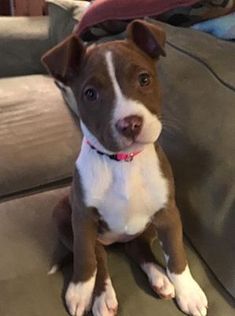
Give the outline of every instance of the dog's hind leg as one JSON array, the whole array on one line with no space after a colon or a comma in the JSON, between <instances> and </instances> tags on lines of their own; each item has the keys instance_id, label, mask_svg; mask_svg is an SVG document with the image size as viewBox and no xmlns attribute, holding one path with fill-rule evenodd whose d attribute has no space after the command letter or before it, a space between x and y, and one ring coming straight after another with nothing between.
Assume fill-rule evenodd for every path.
<instances>
[{"instance_id":1,"label":"dog's hind leg","mask_svg":"<svg viewBox=\"0 0 235 316\"><path fill-rule=\"evenodd\" d=\"M154 255L151 248L151 245L154 239L157 237L156 232L156 228L151 224L140 236L133 240L125 244L125 248L127 255L131 257L141 268L145 272L147 276L151 286L155 293L156 293L162 298L166 299L170 299L175 296L175 292L174 287L169 279L166 274L163 268L160 267L157 263Z\"/></svg>"},{"instance_id":2,"label":"dog's hind leg","mask_svg":"<svg viewBox=\"0 0 235 316\"><path fill-rule=\"evenodd\" d=\"M63 266L68 262L70 262L72 258L72 254L73 236L71 218L71 213L72 213L70 205L68 196L65 196L56 206L53 211L53 218L56 224L59 236L59 239L53 254L50 271L47 273L50 275L55 273Z\"/></svg>"},{"instance_id":3,"label":"dog's hind leg","mask_svg":"<svg viewBox=\"0 0 235 316\"><path fill-rule=\"evenodd\" d=\"M59 235L60 240L66 248L72 252L73 250L73 240L72 219L72 211L69 200L69 197L66 195L56 206L54 209L53 213L53 217L55 221Z\"/></svg>"},{"instance_id":4,"label":"dog's hind leg","mask_svg":"<svg viewBox=\"0 0 235 316\"><path fill-rule=\"evenodd\" d=\"M103 246L97 241L95 249L96 258L97 262L97 271L94 291L93 296L92 311L94 316L104 315L105 316L113 316L116 314L118 305L115 292L112 284L110 276L108 271L107 258L106 252ZM66 196L58 203L54 210L53 215L59 234L59 238L63 245L69 250L71 255L73 248L73 241L72 218L72 212L69 201L69 198ZM53 272L53 266L52 269Z\"/></svg>"}]
</instances>

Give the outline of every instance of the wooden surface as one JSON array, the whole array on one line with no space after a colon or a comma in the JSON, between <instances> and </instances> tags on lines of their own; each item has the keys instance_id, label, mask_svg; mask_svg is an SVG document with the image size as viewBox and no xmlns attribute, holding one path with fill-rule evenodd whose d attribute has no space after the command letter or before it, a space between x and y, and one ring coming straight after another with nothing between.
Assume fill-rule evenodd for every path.
<instances>
[{"instance_id":1,"label":"wooden surface","mask_svg":"<svg viewBox=\"0 0 235 316\"><path fill-rule=\"evenodd\" d=\"M0 0L0 15L11 15L10 0Z\"/></svg>"},{"instance_id":2,"label":"wooden surface","mask_svg":"<svg viewBox=\"0 0 235 316\"><path fill-rule=\"evenodd\" d=\"M19 16L37 16L44 15L45 13L45 4L44 0L14 0L14 15Z\"/></svg>"}]
</instances>

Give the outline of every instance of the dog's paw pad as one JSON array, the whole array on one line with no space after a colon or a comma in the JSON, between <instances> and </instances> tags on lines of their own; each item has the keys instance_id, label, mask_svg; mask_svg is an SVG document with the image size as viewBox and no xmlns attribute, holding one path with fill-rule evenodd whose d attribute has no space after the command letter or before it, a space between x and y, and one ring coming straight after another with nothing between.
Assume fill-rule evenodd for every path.
<instances>
[{"instance_id":1,"label":"dog's paw pad","mask_svg":"<svg viewBox=\"0 0 235 316\"><path fill-rule=\"evenodd\" d=\"M166 299L171 299L175 297L175 290L173 285L162 268L156 264L152 263L146 263L142 265L143 272L144 271L147 275L152 288L161 298Z\"/></svg>"},{"instance_id":2,"label":"dog's paw pad","mask_svg":"<svg viewBox=\"0 0 235 316\"><path fill-rule=\"evenodd\" d=\"M95 282L95 278L93 276L89 281L85 282L80 282L76 284L72 282L70 283L66 293L65 298L66 303L69 313L73 316L80 316L84 315L85 312L89 310L92 298L93 291Z\"/></svg>"},{"instance_id":3,"label":"dog's paw pad","mask_svg":"<svg viewBox=\"0 0 235 316\"><path fill-rule=\"evenodd\" d=\"M110 279L109 278L106 282L105 290L101 294L101 295L95 297L93 305L92 310L94 316L112 316L116 315L118 307L118 303L116 297L115 291L114 290Z\"/></svg>"}]
</instances>

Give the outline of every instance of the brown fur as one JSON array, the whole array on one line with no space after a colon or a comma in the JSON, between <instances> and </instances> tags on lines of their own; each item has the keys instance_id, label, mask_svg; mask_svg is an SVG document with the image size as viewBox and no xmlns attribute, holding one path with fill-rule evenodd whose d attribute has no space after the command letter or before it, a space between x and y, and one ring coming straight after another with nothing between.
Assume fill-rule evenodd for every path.
<instances>
[{"instance_id":1,"label":"brown fur","mask_svg":"<svg viewBox=\"0 0 235 316\"><path fill-rule=\"evenodd\" d=\"M54 210L53 216L56 222L61 242L71 251L75 252L73 241L74 239L72 225L72 211L71 206L69 200L69 196L65 196L57 205ZM107 256L103 246L100 242L96 241L95 248L95 253L97 268L96 282L94 292L95 296L99 296L104 291L105 287L106 279L110 278L108 270L107 261ZM73 282L88 280L94 272L94 262L90 261L90 267L88 264L86 271L82 275L82 269L79 273L79 279L73 278ZM83 256L87 254L84 252ZM85 229L84 225L82 229ZM81 259L78 261L82 261ZM80 265L78 268L80 269Z\"/></svg>"},{"instance_id":2,"label":"brown fur","mask_svg":"<svg viewBox=\"0 0 235 316\"><path fill-rule=\"evenodd\" d=\"M168 202L165 208L158 212L156 214L153 220L157 230L159 240L162 242L164 251L169 257L168 268L170 272L179 273L183 272L187 264L185 252L183 244L183 233L181 220L179 211L176 205L175 198L175 191L173 174L170 165L166 156L164 152L159 145L156 145L156 149L164 176L168 179L169 193Z\"/></svg>"},{"instance_id":3,"label":"brown fur","mask_svg":"<svg viewBox=\"0 0 235 316\"><path fill-rule=\"evenodd\" d=\"M73 247L74 259L73 282L78 283L78 282L87 281L94 273L96 269L97 263L95 252L96 241L98 228L98 222L99 218L96 209L86 207L83 201L83 195L82 188L78 171L76 170L74 175L71 192L72 223L73 235Z\"/></svg>"}]
</instances>

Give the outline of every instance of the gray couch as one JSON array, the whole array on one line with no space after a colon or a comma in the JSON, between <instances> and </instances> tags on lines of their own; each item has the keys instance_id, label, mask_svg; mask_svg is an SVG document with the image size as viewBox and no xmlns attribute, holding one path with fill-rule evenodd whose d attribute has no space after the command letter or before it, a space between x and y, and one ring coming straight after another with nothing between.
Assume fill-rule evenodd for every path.
<instances>
[{"instance_id":1,"label":"gray couch","mask_svg":"<svg viewBox=\"0 0 235 316\"><path fill-rule=\"evenodd\" d=\"M50 5L50 18L0 18L0 104L0 250L1 254L0 267L0 316L66 315L62 297L71 271L71 264L66 264L62 271L52 276L46 275L57 248L57 234L51 218L52 209L69 187L76 157L81 143L81 135L76 117L68 108L51 78L46 75L40 63L40 55L71 31L75 22L72 11ZM235 316L235 248L234 239L235 219L234 215L235 199L235 126L234 122L235 110L235 44L219 41L207 35L190 30L163 25L167 32L167 57L160 64L159 70L163 87L165 128L161 138L161 142L172 164L176 181L177 200L181 211L184 224L186 248L193 274L208 295L209 301L209 316ZM144 276L133 263L127 260L119 244L109 248L109 262L111 274L120 304L119 315L128 316L173 316L182 315L173 301L164 301L159 299L152 293ZM156 257L163 262L157 243L155 247Z\"/></svg>"}]
</instances>

